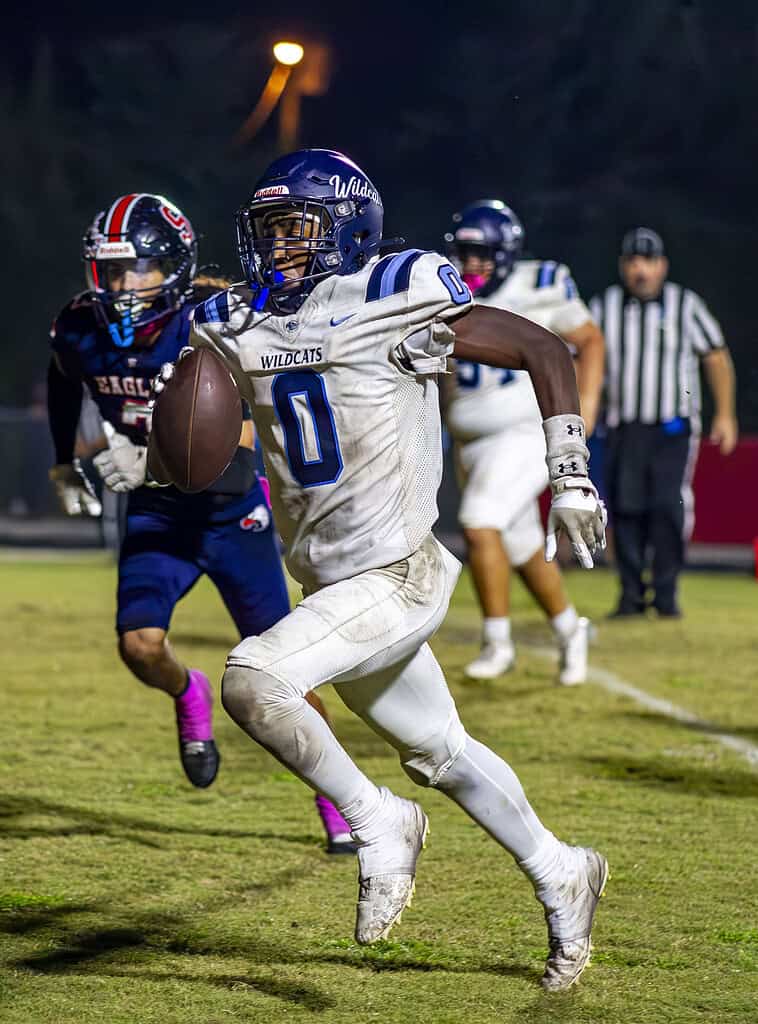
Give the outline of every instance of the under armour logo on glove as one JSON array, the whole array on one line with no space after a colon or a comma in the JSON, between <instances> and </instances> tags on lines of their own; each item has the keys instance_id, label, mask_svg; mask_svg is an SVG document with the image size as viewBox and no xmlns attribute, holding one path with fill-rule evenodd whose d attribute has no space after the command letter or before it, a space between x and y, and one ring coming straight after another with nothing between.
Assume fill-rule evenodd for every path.
<instances>
[{"instance_id":1,"label":"under armour logo on glove","mask_svg":"<svg viewBox=\"0 0 758 1024\"><path fill-rule=\"evenodd\" d=\"M583 439L585 433L584 424L580 416L573 414L559 414L544 421L543 425L546 441L546 459L550 479L554 492L563 478L587 477L587 465L589 454Z\"/></svg>"}]
</instances>

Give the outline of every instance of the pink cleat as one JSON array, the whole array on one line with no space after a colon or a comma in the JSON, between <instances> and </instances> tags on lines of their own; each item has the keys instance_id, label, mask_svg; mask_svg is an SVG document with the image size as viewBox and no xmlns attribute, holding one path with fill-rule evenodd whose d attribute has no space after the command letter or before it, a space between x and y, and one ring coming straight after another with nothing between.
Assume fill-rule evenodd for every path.
<instances>
[{"instance_id":1,"label":"pink cleat","mask_svg":"<svg viewBox=\"0 0 758 1024\"><path fill-rule=\"evenodd\" d=\"M330 854L353 854L357 852L358 846L352 839L349 825L336 808L328 799L319 794L315 796L316 807L327 835L327 841L326 852Z\"/></svg>"},{"instance_id":2,"label":"pink cleat","mask_svg":"<svg viewBox=\"0 0 758 1024\"><path fill-rule=\"evenodd\" d=\"M188 682L185 691L175 699L176 717L182 766L189 781L198 788L207 788L216 778L220 762L220 756L213 738L212 725L212 694L210 682L200 670L190 669L188 676Z\"/></svg>"}]
</instances>

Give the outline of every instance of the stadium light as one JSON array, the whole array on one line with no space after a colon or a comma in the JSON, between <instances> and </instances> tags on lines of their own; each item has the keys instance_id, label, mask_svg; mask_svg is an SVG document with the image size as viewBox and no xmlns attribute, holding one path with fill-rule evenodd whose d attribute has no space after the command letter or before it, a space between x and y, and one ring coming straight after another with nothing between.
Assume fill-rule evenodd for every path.
<instances>
[{"instance_id":1,"label":"stadium light","mask_svg":"<svg viewBox=\"0 0 758 1024\"><path fill-rule=\"evenodd\" d=\"M304 49L302 45L298 43L289 41L279 41L273 47L273 54L276 60L281 64L287 67L293 67L302 61L304 54Z\"/></svg>"},{"instance_id":2,"label":"stadium light","mask_svg":"<svg viewBox=\"0 0 758 1024\"><path fill-rule=\"evenodd\" d=\"M321 96L327 91L331 75L331 54L329 46L309 38L307 48L297 42L281 40L273 45L274 65L258 102L238 131L234 139L234 146L239 147L250 141L260 130L278 105L278 147L280 152L288 152L297 148L300 132L300 102L302 96Z\"/></svg>"},{"instance_id":3,"label":"stadium light","mask_svg":"<svg viewBox=\"0 0 758 1024\"><path fill-rule=\"evenodd\" d=\"M295 66L301 62L304 56L304 49L301 44L289 41L279 41L273 47L273 54L276 62L256 106L238 131L234 141L238 147L254 137L267 121L280 99L283 93ZM284 112L285 121L289 125L293 115ZM297 129L297 117L295 117L295 133ZM280 123L280 136L283 130ZM283 112L280 110L280 122Z\"/></svg>"}]
</instances>

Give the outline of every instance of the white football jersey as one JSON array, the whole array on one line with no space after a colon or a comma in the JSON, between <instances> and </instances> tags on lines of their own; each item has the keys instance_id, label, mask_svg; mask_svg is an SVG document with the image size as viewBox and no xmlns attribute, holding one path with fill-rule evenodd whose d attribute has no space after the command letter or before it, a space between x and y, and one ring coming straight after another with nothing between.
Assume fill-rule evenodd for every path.
<instances>
[{"instance_id":1,"label":"white football jersey","mask_svg":"<svg viewBox=\"0 0 758 1024\"><path fill-rule=\"evenodd\" d=\"M317 285L296 313L282 317L251 310L249 290L238 286L211 298L194 311L192 345L206 345L224 357L252 411L270 481L275 522L285 543L287 569L308 591L405 558L419 547L437 518L436 496L443 470L436 374L444 371L453 343L436 341L425 327L465 311L472 303L471 294L450 263L437 254L410 250L381 258L375 257L357 274L329 277Z\"/></svg>"},{"instance_id":2,"label":"white football jersey","mask_svg":"<svg viewBox=\"0 0 758 1024\"><path fill-rule=\"evenodd\" d=\"M446 416L448 429L456 440L467 441L506 430L512 424L533 420L538 428L542 419L529 374L525 371L503 370L468 361L457 360L455 366L455 380L450 387ZM590 311L579 296L568 267L552 261L524 260L516 262L510 274L499 288L490 295L475 300L481 304L500 308L519 314L560 335L578 328L592 318Z\"/></svg>"}]
</instances>

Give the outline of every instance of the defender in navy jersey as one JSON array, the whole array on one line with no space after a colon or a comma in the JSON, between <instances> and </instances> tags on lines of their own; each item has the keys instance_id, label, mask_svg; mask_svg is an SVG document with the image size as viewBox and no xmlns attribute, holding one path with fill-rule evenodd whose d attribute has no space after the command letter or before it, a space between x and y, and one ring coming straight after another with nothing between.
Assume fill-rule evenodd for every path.
<instances>
[{"instance_id":1,"label":"defender in navy jersey","mask_svg":"<svg viewBox=\"0 0 758 1024\"><path fill-rule=\"evenodd\" d=\"M220 761L212 731L210 683L201 671L182 666L167 638L173 608L204 572L212 579L243 638L264 632L289 612L289 602L267 498L255 469L252 422L244 423L237 454L221 478L206 493L186 494L171 486L157 487L146 470L146 447L151 417L150 383L164 363L173 361L188 341L191 307L225 282L196 278L197 244L188 218L161 196L134 193L120 198L96 218L83 243L89 290L75 297L56 318L51 333L53 356L49 370L49 411L57 462L50 475L68 514L98 512L74 457L74 440L85 388L91 394L103 419L108 448L95 457L95 464L109 489L129 493L126 531L119 557L117 628L120 656L140 681L169 693L175 700L182 765L191 783L201 788L212 784ZM327 800L318 797L319 810L334 852L351 849L348 826Z\"/></svg>"}]
</instances>

